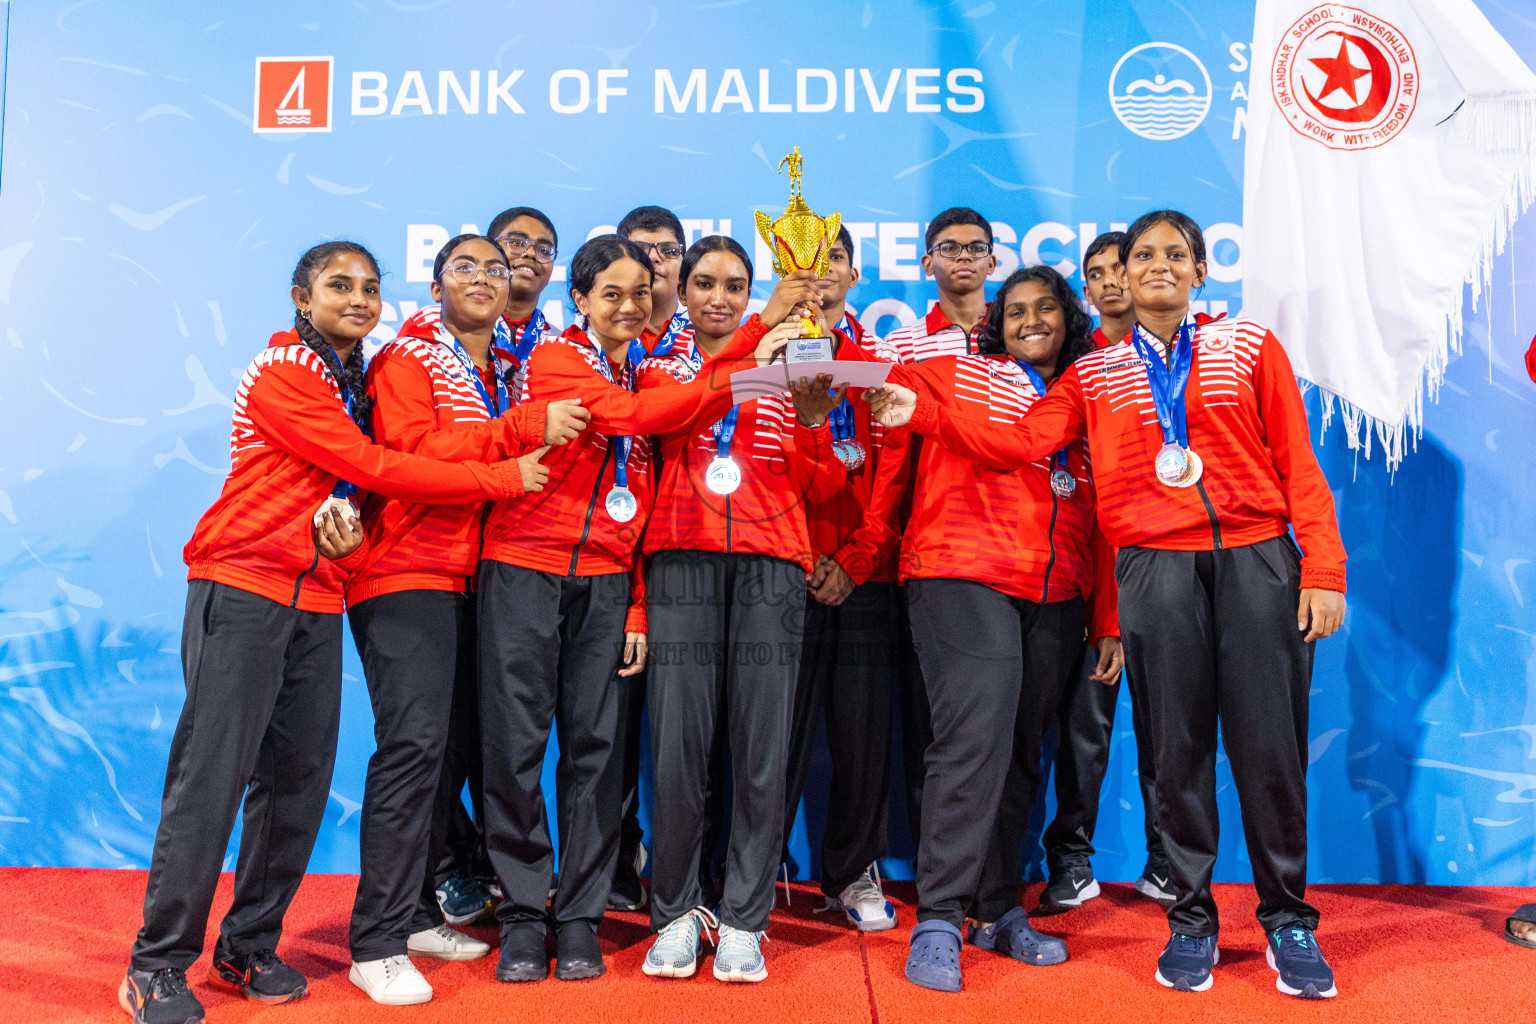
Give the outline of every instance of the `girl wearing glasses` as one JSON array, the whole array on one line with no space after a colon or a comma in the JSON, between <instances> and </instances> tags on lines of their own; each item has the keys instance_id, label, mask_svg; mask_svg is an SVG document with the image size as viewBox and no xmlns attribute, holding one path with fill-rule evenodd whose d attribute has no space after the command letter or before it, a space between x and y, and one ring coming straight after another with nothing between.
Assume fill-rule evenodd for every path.
<instances>
[{"instance_id":1,"label":"girl wearing glasses","mask_svg":"<svg viewBox=\"0 0 1536 1024\"><path fill-rule=\"evenodd\" d=\"M1312 450L1305 411L1289 360L1275 335L1256 321L1191 317L1190 294L1206 277L1205 245L1199 227L1181 212L1149 212L1131 225L1119 245L1137 321L1128 341L1087 354L1014 426L989 423L945 404L940 396L891 385L871 397L884 422L912 428L995 469L1012 469L1086 436L1092 449L1106 535L1119 549L1116 566L1126 664L1148 695L1162 833L1177 899L1167 912L1171 934L1154 975L1162 986L1202 992L1214 983L1218 922L1210 882L1217 852L1216 762L1218 722L1236 787L1259 899L1257 911L1280 992L1312 999L1336 995L1334 976L1315 939L1319 911L1306 902L1308 702L1315 640L1331 635L1344 619L1345 558L1330 490Z\"/></svg>"},{"instance_id":2,"label":"girl wearing glasses","mask_svg":"<svg viewBox=\"0 0 1536 1024\"><path fill-rule=\"evenodd\" d=\"M217 980L256 1001L281 1004L304 996L308 982L275 955L286 910L300 882L327 805L340 714L343 581L367 556L363 532L346 497L359 487L412 502L477 502L522 492L521 468L514 462L448 464L372 443L366 433L372 420L358 345L379 320L379 267L365 248L350 242L329 242L306 251L295 268L290 293L296 309L293 329L277 333L247 369L235 394L231 468L220 496L201 518L184 552L190 576L182 644L187 696L175 729L140 930L118 1000L137 1022L203 1020L203 1008L187 986L185 972L199 957L229 837L243 798L244 818L232 905L225 916L212 964Z\"/></svg>"},{"instance_id":3,"label":"girl wearing glasses","mask_svg":"<svg viewBox=\"0 0 1536 1024\"><path fill-rule=\"evenodd\" d=\"M479 579L480 695L487 847L505 898L497 910L501 939L498 981L537 981L550 973L545 948L546 920L553 919L557 942L556 977L565 981L595 977L606 971L595 935L607 905L617 856L622 768L616 749L625 692L613 679L638 674L646 660L646 616L636 548L652 503L650 434L703 417L717 419L730 408L731 393L724 376L707 371L688 387L637 392L637 373L650 313L652 271L643 249L618 235L602 235L583 244L570 263L570 293L579 323L532 349L522 383L524 402L576 397L591 415L592 432L548 456L549 487L494 506L487 518ZM560 730L560 761L557 773L561 851L558 889L550 896L554 864L540 776L552 721ZM789 336L758 324L735 333L720 359L768 358Z\"/></svg>"},{"instance_id":4,"label":"girl wearing glasses","mask_svg":"<svg viewBox=\"0 0 1536 1024\"><path fill-rule=\"evenodd\" d=\"M827 379L821 379L818 394L797 392L795 404L776 394L671 424L662 435L663 476L644 545L651 559L648 599L654 633L662 645L648 684L654 793L651 924L659 933L642 965L646 975L685 978L697 972L700 933L717 923L698 882L706 784L717 730L728 729L734 799L714 974L721 981L759 982L768 974L759 946L772 910L774 877L780 860L790 724L800 653L807 579L813 564L804 502L829 500L847 481L847 471L834 455L828 422ZM733 335L760 334L776 323L769 337L799 337L797 307L820 317L815 274L803 270L782 279L761 314L740 325L750 294L753 267L745 250L731 238L715 235L699 239L683 257L679 277L695 334L656 349L643 374L642 394L683 391L711 377L711 360L724 359Z\"/></svg>"},{"instance_id":5,"label":"girl wearing glasses","mask_svg":"<svg viewBox=\"0 0 1536 1024\"><path fill-rule=\"evenodd\" d=\"M377 747L369 762L360 822L361 874L351 921L352 981L377 1002L395 1005L427 1001L433 992L405 954L451 960L482 957L490 947L447 927L435 895L434 865L442 855L449 804L459 793L438 793L455 694L475 689L475 608L471 582L478 565L483 504L451 505L412 503L369 494L362 507L370 550L347 584L348 614L372 699ZM440 304L417 311L369 365L375 440L391 448L446 460L519 458L525 492L540 490L549 472L538 461L544 445L567 442L582 428L588 413L571 402L513 404L505 364L506 331L501 321L511 274L501 250L484 236L461 235L442 247L435 262L432 295ZM434 796L441 796L438 818L434 827Z\"/></svg>"}]
</instances>

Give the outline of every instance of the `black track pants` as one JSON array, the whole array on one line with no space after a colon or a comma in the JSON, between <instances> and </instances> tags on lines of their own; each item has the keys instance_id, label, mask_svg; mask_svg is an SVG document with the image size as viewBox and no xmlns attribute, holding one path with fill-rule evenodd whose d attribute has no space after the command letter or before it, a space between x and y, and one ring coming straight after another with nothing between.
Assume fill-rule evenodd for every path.
<instances>
[{"instance_id":1,"label":"black track pants","mask_svg":"<svg viewBox=\"0 0 1536 1024\"><path fill-rule=\"evenodd\" d=\"M896 632L894 617L898 589L893 583L871 582L857 586L840 606L828 606L807 598L801 665L796 690L789 760L790 773L785 806L784 835L788 837L801 796L814 746L818 716L825 707L828 748L832 767L821 853L823 893L834 898L886 852L886 812L890 778L890 743Z\"/></svg>"},{"instance_id":2,"label":"black track pants","mask_svg":"<svg viewBox=\"0 0 1536 1024\"><path fill-rule=\"evenodd\" d=\"M1159 823L1178 900L1167 914L1171 931L1197 936L1215 935L1219 926L1210 884L1217 851L1216 763L1218 720L1237 792L1259 900L1258 919L1266 931L1297 922L1315 928L1319 912L1304 901L1307 853L1306 815L1307 721L1313 650L1296 626L1300 573L1299 552L1286 535L1254 545L1198 552L1124 548L1116 564L1122 634L1130 673L1145 684L1156 765Z\"/></svg>"},{"instance_id":3,"label":"black track pants","mask_svg":"<svg viewBox=\"0 0 1536 1024\"><path fill-rule=\"evenodd\" d=\"M540 777L552 723L558 729L559 751L556 779L560 847L558 888L550 912L556 925L580 919L597 924L605 913L616 864L621 816L622 727L627 689L615 676L621 662L630 589L629 575L559 576L489 560L482 563L479 578L479 682L487 848L505 897L496 913L503 930L514 924L544 921L555 864Z\"/></svg>"},{"instance_id":4,"label":"black track pants","mask_svg":"<svg viewBox=\"0 0 1536 1024\"><path fill-rule=\"evenodd\" d=\"M353 961L363 962L406 953L408 935L443 923L435 898L435 863L444 847L448 809L438 801L456 686L474 685L476 656L474 596L462 592L415 590L378 595L349 608L348 615L364 669L374 715L375 753L369 758L360 823L361 872L351 920L349 940Z\"/></svg>"},{"instance_id":5,"label":"black track pants","mask_svg":"<svg viewBox=\"0 0 1536 1024\"><path fill-rule=\"evenodd\" d=\"M1039 777L1041 740L1071 671L1077 667L1084 645L1084 612L1081 598L1039 606L970 580L911 580L907 585L911 622L932 712L933 740L927 751L923 799L923 830L917 862L918 921L943 920L959 928L968 915L990 922L1017 903L1017 861Z\"/></svg>"},{"instance_id":6,"label":"black track pants","mask_svg":"<svg viewBox=\"0 0 1536 1024\"><path fill-rule=\"evenodd\" d=\"M234 902L222 923L218 951L238 955L277 947L284 914L303 877L328 801L339 723L342 642L340 614L303 612L222 583L190 581L181 644L187 695L173 737L144 906L144 922L130 956L134 970L191 967L202 951L206 926L229 838L244 797L244 820L237 863Z\"/></svg>"},{"instance_id":7,"label":"black track pants","mask_svg":"<svg viewBox=\"0 0 1536 1024\"><path fill-rule=\"evenodd\" d=\"M1074 674L1057 712L1058 740L1054 769L1054 784L1057 806L1056 815L1042 836L1048 869L1053 878L1073 867L1087 866L1095 851L1093 845L1103 781L1108 767L1115 714L1121 689L1120 679L1108 686L1089 678L1096 669L1098 651L1090 646L1080 672ZM1161 860L1163 854L1156 816L1155 769L1146 721L1146 702L1139 683L1122 676L1130 690L1138 766L1137 773L1144 804L1144 828L1148 858Z\"/></svg>"},{"instance_id":8,"label":"black track pants","mask_svg":"<svg viewBox=\"0 0 1536 1024\"><path fill-rule=\"evenodd\" d=\"M697 876L705 814L705 791L716 727L724 723L731 753L732 808L721 921L735 928L759 932L767 929L781 847L790 725L803 629L806 574L799 564L761 555L672 550L655 554L646 590L652 642L648 693L653 767L652 927L659 929L704 902Z\"/></svg>"},{"instance_id":9,"label":"black track pants","mask_svg":"<svg viewBox=\"0 0 1536 1024\"><path fill-rule=\"evenodd\" d=\"M930 706L921 663L915 648L909 608L909 598L903 587L898 590L896 614L896 649L900 706L901 739L904 786L903 794L907 812L909 833L915 850L920 843L926 751L933 738Z\"/></svg>"}]
</instances>

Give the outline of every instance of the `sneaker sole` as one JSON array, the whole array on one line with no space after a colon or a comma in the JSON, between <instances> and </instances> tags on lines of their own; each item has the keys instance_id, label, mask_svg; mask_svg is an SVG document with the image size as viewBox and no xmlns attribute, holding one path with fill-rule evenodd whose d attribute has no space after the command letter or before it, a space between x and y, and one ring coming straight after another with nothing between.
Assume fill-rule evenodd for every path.
<instances>
[{"instance_id":1,"label":"sneaker sole","mask_svg":"<svg viewBox=\"0 0 1536 1024\"><path fill-rule=\"evenodd\" d=\"M683 979L691 977L696 974L698 967L697 959L682 967L678 967L670 964L658 966L654 966L647 960L642 963L642 970L645 975L652 977L674 979Z\"/></svg>"},{"instance_id":2,"label":"sneaker sole","mask_svg":"<svg viewBox=\"0 0 1536 1024\"><path fill-rule=\"evenodd\" d=\"M128 997L128 982L126 976L119 986L118 998L119 1004L123 1010L129 1014L130 1018L136 1021L140 1020L133 1006ZM203 1024L205 1017L201 1015L185 1019L181 1024Z\"/></svg>"},{"instance_id":3,"label":"sneaker sole","mask_svg":"<svg viewBox=\"0 0 1536 1024\"><path fill-rule=\"evenodd\" d=\"M1272 947L1266 947L1266 962L1271 969L1276 971L1276 987L1281 993L1300 998L1309 999L1325 999L1332 998L1337 995L1337 988L1336 984L1325 991L1319 991L1315 985L1308 984L1305 989L1297 989L1285 983L1276 963Z\"/></svg>"},{"instance_id":4,"label":"sneaker sole","mask_svg":"<svg viewBox=\"0 0 1536 1024\"><path fill-rule=\"evenodd\" d=\"M1170 904L1176 901L1176 895L1158 887L1152 882L1144 878L1140 878L1133 884L1134 891L1159 903Z\"/></svg>"},{"instance_id":5,"label":"sneaker sole","mask_svg":"<svg viewBox=\"0 0 1536 1024\"><path fill-rule=\"evenodd\" d=\"M272 995L253 992L242 983L225 978L215 967L210 967L208 981L211 986L227 992L240 995L251 1001L269 1005L281 1005L304 998L307 994L307 983L294 992Z\"/></svg>"},{"instance_id":6,"label":"sneaker sole","mask_svg":"<svg viewBox=\"0 0 1536 1024\"><path fill-rule=\"evenodd\" d=\"M486 920L494 915L494 906L488 905L467 916L449 914L444 910L444 920L449 924L455 926L461 926L477 924Z\"/></svg>"},{"instance_id":7,"label":"sneaker sole","mask_svg":"<svg viewBox=\"0 0 1536 1024\"><path fill-rule=\"evenodd\" d=\"M349 981L373 1001L381 1005L399 1006L404 1005L415 1005L430 1002L434 995L430 990L426 993L401 996L392 996L375 992L366 984L357 968L353 966L349 972Z\"/></svg>"},{"instance_id":8,"label":"sneaker sole","mask_svg":"<svg viewBox=\"0 0 1536 1024\"><path fill-rule=\"evenodd\" d=\"M1192 992L1203 992L1209 990L1214 982L1214 974L1209 975L1200 985L1191 986L1183 983L1177 984L1168 980L1159 969L1155 974L1156 981L1163 986L1175 991Z\"/></svg>"},{"instance_id":9,"label":"sneaker sole","mask_svg":"<svg viewBox=\"0 0 1536 1024\"><path fill-rule=\"evenodd\" d=\"M489 954L491 948L487 945L478 951L455 950L449 951L426 950L407 945L407 952L410 957L426 958L443 961L464 961L482 958Z\"/></svg>"},{"instance_id":10,"label":"sneaker sole","mask_svg":"<svg viewBox=\"0 0 1536 1024\"><path fill-rule=\"evenodd\" d=\"M878 932L896 928L897 921L894 915L870 920L856 919L853 913L844 909L845 915L850 923L860 932Z\"/></svg>"},{"instance_id":11,"label":"sneaker sole","mask_svg":"<svg viewBox=\"0 0 1536 1024\"><path fill-rule=\"evenodd\" d=\"M768 974L765 962L755 971L750 973L738 970L721 971L717 964L713 969L714 977L720 981L730 983L756 983L765 980Z\"/></svg>"}]
</instances>

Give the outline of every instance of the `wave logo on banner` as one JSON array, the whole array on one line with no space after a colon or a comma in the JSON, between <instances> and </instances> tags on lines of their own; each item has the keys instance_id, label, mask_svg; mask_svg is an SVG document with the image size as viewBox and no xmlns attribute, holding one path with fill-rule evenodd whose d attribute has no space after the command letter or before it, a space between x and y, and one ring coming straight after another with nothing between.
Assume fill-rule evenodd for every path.
<instances>
[{"instance_id":1,"label":"wave logo on banner","mask_svg":"<svg viewBox=\"0 0 1536 1024\"><path fill-rule=\"evenodd\" d=\"M1125 127L1141 137L1157 141L1177 139L1190 133L1202 123L1210 110L1213 92L1210 77L1202 62L1187 49L1168 42L1151 42L1133 48L1121 57L1112 70L1109 83L1110 102L1116 116Z\"/></svg>"},{"instance_id":2,"label":"wave logo on banner","mask_svg":"<svg viewBox=\"0 0 1536 1024\"><path fill-rule=\"evenodd\" d=\"M331 132L333 61L332 57L284 57L280 58L256 58L254 131L258 133L271 132Z\"/></svg>"},{"instance_id":3,"label":"wave logo on banner","mask_svg":"<svg viewBox=\"0 0 1536 1024\"><path fill-rule=\"evenodd\" d=\"M1416 106L1419 74L1413 48L1395 26L1363 10L1329 3L1309 10L1286 31L1272 64L1271 87L1278 108L1295 130L1333 149L1355 150L1379 147L1394 137L1407 125Z\"/></svg>"}]
</instances>

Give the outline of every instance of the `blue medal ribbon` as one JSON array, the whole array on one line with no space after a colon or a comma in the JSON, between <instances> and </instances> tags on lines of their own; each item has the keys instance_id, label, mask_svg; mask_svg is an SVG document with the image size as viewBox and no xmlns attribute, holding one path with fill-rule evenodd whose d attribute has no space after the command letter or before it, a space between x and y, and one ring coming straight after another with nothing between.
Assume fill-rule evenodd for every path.
<instances>
[{"instance_id":1,"label":"blue medal ribbon","mask_svg":"<svg viewBox=\"0 0 1536 1024\"><path fill-rule=\"evenodd\" d=\"M854 410L849 399L845 394L840 404L829 413L829 423L833 434L834 444L855 438ZM846 313L834 329L841 331L852 340L853 330Z\"/></svg>"},{"instance_id":2,"label":"blue medal ribbon","mask_svg":"<svg viewBox=\"0 0 1536 1024\"><path fill-rule=\"evenodd\" d=\"M1047 392L1047 385L1042 375L1036 370L1034 366L1023 360L1014 358L1015 362L1026 375L1039 396L1043 399ZM1068 450L1064 448L1057 452L1053 458L1057 467L1061 469L1068 469Z\"/></svg>"},{"instance_id":3,"label":"blue medal ribbon","mask_svg":"<svg viewBox=\"0 0 1536 1024\"><path fill-rule=\"evenodd\" d=\"M621 380L615 377L611 363L605 351L596 341L592 342L597 356L599 370L608 381L631 392L635 391L639 363L646 355L644 347L637 337L629 343ZM627 489L627 465L633 444L633 436L614 435L612 439L615 451L615 486Z\"/></svg>"},{"instance_id":4,"label":"blue medal ribbon","mask_svg":"<svg viewBox=\"0 0 1536 1024\"><path fill-rule=\"evenodd\" d=\"M1171 366L1164 359L1157 346L1150 340L1144 328L1138 322L1133 330L1132 341L1144 363L1155 411L1162 430L1165 445L1174 444L1188 450L1188 439L1185 394L1192 366L1194 323L1187 317L1173 340Z\"/></svg>"},{"instance_id":5,"label":"blue medal ribbon","mask_svg":"<svg viewBox=\"0 0 1536 1024\"><path fill-rule=\"evenodd\" d=\"M348 416L367 437L372 438L371 424L359 422L352 393L344 378L344 370L340 359L333 347L328 345L319 353L328 371L336 384ZM339 480L337 486L333 489L332 496L343 499L349 499L357 493L358 489L356 485L344 480Z\"/></svg>"},{"instance_id":6,"label":"blue medal ribbon","mask_svg":"<svg viewBox=\"0 0 1536 1024\"><path fill-rule=\"evenodd\" d=\"M487 388L478 369L458 338L451 333L445 325L440 324L440 338L445 335L452 343L454 354L466 371L485 405L488 417L494 419L505 413L511 405L507 383L494 351L495 342L510 342L510 330L505 326L504 321L497 320L493 349L489 354L495 389L494 398Z\"/></svg>"},{"instance_id":7,"label":"blue medal ribbon","mask_svg":"<svg viewBox=\"0 0 1536 1024\"><path fill-rule=\"evenodd\" d=\"M521 333L515 346L512 351L520 366L525 364L528 357L547 327L547 321L543 313L536 308Z\"/></svg>"},{"instance_id":8,"label":"blue medal ribbon","mask_svg":"<svg viewBox=\"0 0 1536 1024\"><path fill-rule=\"evenodd\" d=\"M666 330L651 351L650 355L660 357L674 354L678 338L692 323L684 312L678 310L671 318ZM687 354L688 358L696 370L702 361L696 350Z\"/></svg>"},{"instance_id":9,"label":"blue medal ribbon","mask_svg":"<svg viewBox=\"0 0 1536 1024\"><path fill-rule=\"evenodd\" d=\"M715 442L717 458L729 460L731 448L741 406L737 403L723 417L711 427Z\"/></svg>"}]
</instances>

